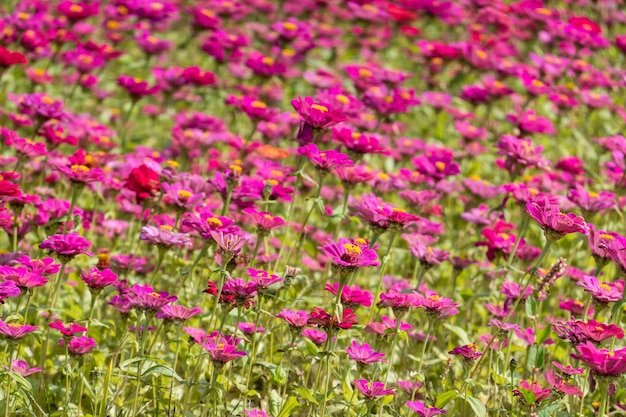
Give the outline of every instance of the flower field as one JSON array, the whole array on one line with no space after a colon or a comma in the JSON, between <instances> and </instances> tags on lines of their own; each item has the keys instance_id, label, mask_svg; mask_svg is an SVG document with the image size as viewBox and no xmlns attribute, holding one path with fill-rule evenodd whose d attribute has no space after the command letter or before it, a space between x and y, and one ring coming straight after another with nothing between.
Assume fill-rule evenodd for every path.
<instances>
[{"instance_id":1,"label":"flower field","mask_svg":"<svg viewBox=\"0 0 626 417\"><path fill-rule=\"evenodd\" d=\"M172 417L405 416L617 416L626 414L625 278L626 274L626 138L621 135L626 125L626 9L620 0L298 0L7 0L0 3L0 295L0 416Z\"/></svg>"}]
</instances>

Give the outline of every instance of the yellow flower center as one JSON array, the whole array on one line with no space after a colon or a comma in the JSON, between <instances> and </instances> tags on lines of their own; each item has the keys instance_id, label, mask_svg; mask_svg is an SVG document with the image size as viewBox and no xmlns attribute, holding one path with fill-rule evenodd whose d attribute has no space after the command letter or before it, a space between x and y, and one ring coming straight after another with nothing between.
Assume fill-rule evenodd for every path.
<instances>
[{"instance_id":1,"label":"yellow flower center","mask_svg":"<svg viewBox=\"0 0 626 417\"><path fill-rule=\"evenodd\" d=\"M72 165L71 168L72 172L76 173L83 172L88 172L89 170L89 168L87 166L83 165Z\"/></svg>"},{"instance_id":2,"label":"yellow flower center","mask_svg":"<svg viewBox=\"0 0 626 417\"><path fill-rule=\"evenodd\" d=\"M166 163L167 165L171 167L176 168L180 165L179 164L177 161L172 160L168 160Z\"/></svg>"},{"instance_id":3,"label":"yellow flower center","mask_svg":"<svg viewBox=\"0 0 626 417\"><path fill-rule=\"evenodd\" d=\"M335 97L338 101L344 104L348 104L350 101L348 97L342 94L337 94Z\"/></svg>"},{"instance_id":4,"label":"yellow flower center","mask_svg":"<svg viewBox=\"0 0 626 417\"><path fill-rule=\"evenodd\" d=\"M151 3L150 6L153 10L162 10L164 7L164 5L160 3L154 2L155 3Z\"/></svg>"},{"instance_id":5,"label":"yellow flower center","mask_svg":"<svg viewBox=\"0 0 626 417\"><path fill-rule=\"evenodd\" d=\"M371 71L370 71L366 69L362 68L358 70L358 74L359 76L364 78L366 77L370 77L373 75Z\"/></svg>"},{"instance_id":6,"label":"yellow flower center","mask_svg":"<svg viewBox=\"0 0 626 417\"><path fill-rule=\"evenodd\" d=\"M223 222L219 219L215 217L210 217L212 218L207 218L207 223L215 227L221 227L223 226Z\"/></svg>"},{"instance_id":7,"label":"yellow flower center","mask_svg":"<svg viewBox=\"0 0 626 417\"><path fill-rule=\"evenodd\" d=\"M350 255L358 255L362 253L362 252L361 248L357 245L349 243L342 245L346 253Z\"/></svg>"},{"instance_id":8,"label":"yellow flower center","mask_svg":"<svg viewBox=\"0 0 626 417\"><path fill-rule=\"evenodd\" d=\"M446 168L446 166L444 162L438 161L439 162L435 162L435 164L434 164L437 169L437 170L442 171Z\"/></svg>"},{"instance_id":9,"label":"yellow flower center","mask_svg":"<svg viewBox=\"0 0 626 417\"><path fill-rule=\"evenodd\" d=\"M486 59L487 58L487 54L482 50L477 50L476 53L477 56L482 59Z\"/></svg>"},{"instance_id":10,"label":"yellow flower center","mask_svg":"<svg viewBox=\"0 0 626 417\"><path fill-rule=\"evenodd\" d=\"M274 64L274 59L270 57L265 57L262 59L262 63L266 65L270 65Z\"/></svg>"},{"instance_id":11,"label":"yellow flower center","mask_svg":"<svg viewBox=\"0 0 626 417\"><path fill-rule=\"evenodd\" d=\"M314 104L310 106L312 107L311 108L315 109L322 112L323 113L325 113L329 111L329 109L325 106L318 104Z\"/></svg>"},{"instance_id":12,"label":"yellow flower center","mask_svg":"<svg viewBox=\"0 0 626 417\"><path fill-rule=\"evenodd\" d=\"M160 228L162 231L172 231L173 229L173 227L169 225L161 225Z\"/></svg>"},{"instance_id":13,"label":"yellow flower center","mask_svg":"<svg viewBox=\"0 0 626 417\"><path fill-rule=\"evenodd\" d=\"M156 292L152 292L148 295L154 298L161 298L160 294Z\"/></svg>"},{"instance_id":14,"label":"yellow flower center","mask_svg":"<svg viewBox=\"0 0 626 417\"><path fill-rule=\"evenodd\" d=\"M265 104L264 102L257 100L256 100L252 102L251 105L254 108L267 108L266 102Z\"/></svg>"},{"instance_id":15,"label":"yellow flower center","mask_svg":"<svg viewBox=\"0 0 626 417\"><path fill-rule=\"evenodd\" d=\"M178 194L180 198L186 200L190 198L193 194L189 191L185 190L178 190L177 194Z\"/></svg>"},{"instance_id":16,"label":"yellow flower center","mask_svg":"<svg viewBox=\"0 0 626 417\"><path fill-rule=\"evenodd\" d=\"M229 168L233 171L238 172L236 173L241 173L242 171L242 167L237 165L230 165Z\"/></svg>"},{"instance_id":17,"label":"yellow flower center","mask_svg":"<svg viewBox=\"0 0 626 417\"><path fill-rule=\"evenodd\" d=\"M599 235L602 239L606 240L610 240L609 241L614 239L614 237L615 236L611 235L608 234L603 233Z\"/></svg>"},{"instance_id":18,"label":"yellow flower center","mask_svg":"<svg viewBox=\"0 0 626 417\"><path fill-rule=\"evenodd\" d=\"M608 284L604 283L602 284L599 285L599 286L606 291L610 291L611 289L611 288Z\"/></svg>"},{"instance_id":19,"label":"yellow flower center","mask_svg":"<svg viewBox=\"0 0 626 417\"><path fill-rule=\"evenodd\" d=\"M429 296L428 298L433 301L439 301L441 297L437 295L434 294L434 295Z\"/></svg>"},{"instance_id":20,"label":"yellow flower center","mask_svg":"<svg viewBox=\"0 0 626 417\"><path fill-rule=\"evenodd\" d=\"M548 9L544 8L539 8L535 9L536 12L543 15L549 16L553 13Z\"/></svg>"},{"instance_id":21,"label":"yellow flower center","mask_svg":"<svg viewBox=\"0 0 626 417\"><path fill-rule=\"evenodd\" d=\"M55 100L48 96L43 96L41 99L42 102L48 104L53 104Z\"/></svg>"},{"instance_id":22,"label":"yellow flower center","mask_svg":"<svg viewBox=\"0 0 626 417\"><path fill-rule=\"evenodd\" d=\"M594 198L598 198L599 196L599 194L595 192L589 192L588 195L589 193L589 197Z\"/></svg>"},{"instance_id":23,"label":"yellow flower center","mask_svg":"<svg viewBox=\"0 0 626 417\"><path fill-rule=\"evenodd\" d=\"M366 245L367 243L366 239L362 238L356 238L358 239L354 239L354 242L359 245Z\"/></svg>"},{"instance_id":24,"label":"yellow flower center","mask_svg":"<svg viewBox=\"0 0 626 417\"><path fill-rule=\"evenodd\" d=\"M201 12L204 16L210 17L214 17L215 15L216 14L212 11L208 9L202 9Z\"/></svg>"},{"instance_id":25,"label":"yellow flower center","mask_svg":"<svg viewBox=\"0 0 626 417\"><path fill-rule=\"evenodd\" d=\"M267 213L263 215L264 218L270 220L274 219L273 218L273 216L271 214Z\"/></svg>"},{"instance_id":26,"label":"yellow flower center","mask_svg":"<svg viewBox=\"0 0 626 417\"><path fill-rule=\"evenodd\" d=\"M74 4L69 7L69 10L74 13L79 13L83 11L83 10L82 6Z\"/></svg>"},{"instance_id":27,"label":"yellow flower center","mask_svg":"<svg viewBox=\"0 0 626 417\"><path fill-rule=\"evenodd\" d=\"M545 84L541 81L536 79L533 79L531 83L533 86L537 87L541 87Z\"/></svg>"},{"instance_id":28,"label":"yellow flower center","mask_svg":"<svg viewBox=\"0 0 626 417\"><path fill-rule=\"evenodd\" d=\"M283 28L290 31L295 31L298 27L297 25L291 22L284 22L283 24Z\"/></svg>"}]
</instances>

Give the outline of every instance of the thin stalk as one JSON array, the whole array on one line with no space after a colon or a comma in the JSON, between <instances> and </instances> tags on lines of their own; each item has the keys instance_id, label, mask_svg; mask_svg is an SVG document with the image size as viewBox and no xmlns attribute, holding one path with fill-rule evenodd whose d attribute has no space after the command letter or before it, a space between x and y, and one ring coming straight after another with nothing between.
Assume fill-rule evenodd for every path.
<instances>
[{"instance_id":1,"label":"thin stalk","mask_svg":"<svg viewBox=\"0 0 626 417\"><path fill-rule=\"evenodd\" d=\"M254 324L252 339L251 354L247 375L245 388L244 399L244 413L247 407L248 390L251 378L255 360L256 360L257 342L259 336L257 330L261 314L261 310L263 302L263 296L259 294L258 299L257 312Z\"/></svg>"},{"instance_id":2,"label":"thin stalk","mask_svg":"<svg viewBox=\"0 0 626 417\"><path fill-rule=\"evenodd\" d=\"M69 404L70 392L70 372L71 370L69 360L69 344L66 340L65 347L66 370L65 381L66 389L65 396L65 400L63 410L63 416L67 416L67 409Z\"/></svg>"},{"instance_id":3,"label":"thin stalk","mask_svg":"<svg viewBox=\"0 0 626 417\"><path fill-rule=\"evenodd\" d=\"M72 219L74 209L77 203L78 199L84 188L84 186L80 185L75 185L72 189L72 191L70 203L70 207L67 215L67 219L65 222L62 232L62 234L65 234L69 223Z\"/></svg>"},{"instance_id":4,"label":"thin stalk","mask_svg":"<svg viewBox=\"0 0 626 417\"><path fill-rule=\"evenodd\" d=\"M159 275L161 266L165 256L166 250L159 247L158 252L158 256L157 263L155 269L155 270L150 281L152 287L155 284L157 276Z\"/></svg>"},{"instance_id":5,"label":"thin stalk","mask_svg":"<svg viewBox=\"0 0 626 417\"><path fill-rule=\"evenodd\" d=\"M417 373L420 374L424 362L424 358L428 343L430 339L431 334L433 327L434 320L429 320L428 328L427 333L424 340L424 344L422 350L420 358L420 362L419 364Z\"/></svg>"},{"instance_id":6,"label":"thin stalk","mask_svg":"<svg viewBox=\"0 0 626 417\"><path fill-rule=\"evenodd\" d=\"M521 287L522 288L526 288L528 284L549 251L553 242L547 240L542 251L535 264L530 271L526 273L522 279L526 278ZM521 302L523 297L518 297L515 303L500 325L495 331L494 335L486 348L486 350L491 348L496 339L495 334L499 333L512 317ZM479 368L485 355L483 355L477 360L476 364L470 374L469 379L472 379Z\"/></svg>"},{"instance_id":7,"label":"thin stalk","mask_svg":"<svg viewBox=\"0 0 626 417\"><path fill-rule=\"evenodd\" d=\"M180 326L177 326L176 337L176 347L175 356L172 368L175 374L176 368L178 361L179 354L180 348ZM172 375L170 382L169 390L168 411L167 415L171 415L172 405L172 396L174 381L174 376Z\"/></svg>"},{"instance_id":8,"label":"thin stalk","mask_svg":"<svg viewBox=\"0 0 626 417\"><path fill-rule=\"evenodd\" d=\"M599 417L603 417L605 416L608 403L608 388L607 383L603 381L598 385L600 385L601 393L601 397L600 406L598 410L597 416Z\"/></svg>"},{"instance_id":9,"label":"thin stalk","mask_svg":"<svg viewBox=\"0 0 626 417\"><path fill-rule=\"evenodd\" d=\"M333 240L336 241L339 235L340 230L344 219L346 215L348 202L350 194L350 192L344 185L344 191L343 193L341 210L340 219L335 227L335 229L333 235Z\"/></svg>"},{"instance_id":10,"label":"thin stalk","mask_svg":"<svg viewBox=\"0 0 626 417\"><path fill-rule=\"evenodd\" d=\"M514 259L516 253L521 241L524 237L528 229L530 222L530 218L531 218L528 214L524 212L523 217L518 230L519 230L515 243L507 260L506 269L510 268Z\"/></svg>"},{"instance_id":11,"label":"thin stalk","mask_svg":"<svg viewBox=\"0 0 626 417\"><path fill-rule=\"evenodd\" d=\"M5 405L5 416L10 416L10 402L11 394L10 396L11 386L11 381L12 379L10 375L12 371L13 367L13 362L12 355L13 357L13 352L11 352L9 356L9 366L7 380L6 392ZM6 355L6 351L5 349L5 353ZM8 344L7 347L8 349Z\"/></svg>"},{"instance_id":12,"label":"thin stalk","mask_svg":"<svg viewBox=\"0 0 626 417\"><path fill-rule=\"evenodd\" d=\"M141 324L138 326L141 330L141 345L139 353L142 359L138 362L137 369L137 376L135 393L132 408L132 416L135 417L137 414L137 408L139 396L141 385L141 375L145 358L144 351L146 343L149 320L144 310L142 316L143 328L139 327Z\"/></svg>"}]
</instances>

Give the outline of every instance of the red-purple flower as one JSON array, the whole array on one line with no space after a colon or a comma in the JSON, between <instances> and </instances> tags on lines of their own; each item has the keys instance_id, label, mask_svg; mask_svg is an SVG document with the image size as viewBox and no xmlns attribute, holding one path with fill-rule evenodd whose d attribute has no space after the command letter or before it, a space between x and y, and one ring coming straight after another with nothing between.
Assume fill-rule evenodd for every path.
<instances>
[{"instance_id":1,"label":"red-purple flower","mask_svg":"<svg viewBox=\"0 0 626 417\"><path fill-rule=\"evenodd\" d=\"M431 317L439 319L460 313L456 308L460 305L450 298L440 297L436 292L427 290L424 295L416 292L415 294L417 307L424 308L427 314Z\"/></svg>"},{"instance_id":2,"label":"red-purple flower","mask_svg":"<svg viewBox=\"0 0 626 417\"><path fill-rule=\"evenodd\" d=\"M570 356L575 359L581 360L594 374L604 376L618 376L626 373L626 348L624 348L613 351L605 349L598 349L592 342L586 342L575 347L580 354L572 353Z\"/></svg>"},{"instance_id":3,"label":"red-purple flower","mask_svg":"<svg viewBox=\"0 0 626 417\"><path fill-rule=\"evenodd\" d=\"M133 169L125 182L124 187L136 193L136 200L139 204L144 200L151 197L161 189L161 185L158 173L157 173L144 164L143 164L138 167Z\"/></svg>"},{"instance_id":4,"label":"red-purple flower","mask_svg":"<svg viewBox=\"0 0 626 417\"><path fill-rule=\"evenodd\" d=\"M365 397L369 399L373 399L384 396L391 395L395 395L395 390L390 388L385 388L385 384L381 382L371 382L364 379L358 379L352 382L352 383L359 393Z\"/></svg>"},{"instance_id":5,"label":"red-purple flower","mask_svg":"<svg viewBox=\"0 0 626 417\"><path fill-rule=\"evenodd\" d=\"M37 367L31 368L27 362L22 360L14 359L12 362L12 370L17 373L23 377L42 371L42 369Z\"/></svg>"},{"instance_id":6,"label":"red-purple flower","mask_svg":"<svg viewBox=\"0 0 626 417\"><path fill-rule=\"evenodd\" d=\"M357 244L351 240L346 238L341 238L336 242L330 241L325 245L318 248L323 250L325 254L329 256L332 263L342 269L346 269L352 271L360 267L379 266L378 258L376 252L366 246Z\"/></svg>"},{"instance_id":7,"label":"red-purple flower","mask_svg":"<svg viewBox=\"0 0 626 417\"><path fill-rule=\"evenodd\" d=\"M571 213L566 214L562 213L557 205L551 204L546 198L541 200L529 201L526 205L526 209L530 216L538 222L543 229L547 240L553 242L563 238L566 234L575 233L588 234L588 228L583 218Z\"/></svg>"},{"instance_id":8,"label":"red-purple flower","mask_svg":"<svg viewBox=\"0 0 626 417\"><path fill-rule=\"evenodd\" d=\"M621 299L624 291L624 281L620 280L611 283L609 282L604 282L600 283L597 277L589 275L585 275L582 280L576 283L591 295L594 301L602 304L606 304L617 301Z\"/></svg>"},{"instance_id":9,"label":"red-purple flower","mask_svg":"<svg viewBox=\"0 0 626 417\"><path fill-rule=\"evenodd\" d=\"M474 343L470 343L472 344L456 347L447 353L457 356L461 356L465 361L472 362L481 357L482 353L478 351L478 346Z\"/></svg>"},{"instance_id":10,"label":"red-purple flower","mask_svg":"<svg viewBox=\"0 0 626 417\"><path fill-rule=\"evenodd\" d=\"M26 335L35 331L40 327L27 325L22 325L18 323L6 323L0 319L0 333L7 339L16 341L20 339Z\"/></svg>"},{"instance_id":11,"label":"red-purple flower","mask_svg":"<svg viewBox=\"0 0 626 417\"><path fill-rule=\"evenodd\" d=\"M190 308L180 305L164 305L160 309L155 316L156 318L163 319L166 321L172 321L177 323L181 323L198 314L203 311L198 307Z\"/></svg>"},{"instance_id":12,"label":"red-purple flower","mask_svg":"<svg viewBox=\"0 0 626 417\"><path fill-rule=\"evenodd\" d=\"M280 313L276 314L276 317L285 320L288 324L293 330L298 330L307 325L309 318L309 313L305 311L301 310L289 310L283 309Z\"/></svg>"},{"instance_id":13,"label":"red-purple flower","mask_svg":"<svg viewBox=\"0 0 626 417\"><path fill-rule=\"evenodd\" d=\"M130 304L131 308L155 312L155 313L164 306L177 300L176 296L171 295L167 292L157 292L151 287L147 285L141 285L137 284L127 290L126 296Z\"/></svg>"},{"instance_id":14,"label":"red-purple flower","mask_svg":"<svg viewBox=\"0 0 626 417\"><path fill-rule=\"evenodd\" d=\"M298 154L302 155L308 158L315 167L315 169L323 175L341 166L351 166L355 164L348 156L335 150L320 151L315 143L310 143L304 146L303 146L298 149Z\"/></svg>"},{"instance_id":15,"label":"red-purple flower","mask_svg":"<svg viewBox=\"0 0 626 417\"><path fill-rule=\"evenodd\" d=\"M92 338L82 335L84 336L78 336L72 337L68 344L68 350L71 355L77 356L81 356L86 354L94 350L97 346L96 341ZM65 341L66 340L62 339L58 342L61 347L65 347Z\"/></svg>"},{"instance_id":16,"label":"red-purple flower","mask_svg":"<svg viewBox=\"0 0 626 417\"><path fill-rule=\"evenodd\" d=\"M269 233L269 231L275 228L282 227L286 222L280 217L274 216L270 213L266 212L260 212L252 208L243 209L243 213L247 215L255 222L257 226L257 230L263 233Z\"/></svg>"},{"instance_id":17,"label":"red-purple flower","mask_svg":"<svg viewBox=\"0 0 626 417\"><path fill-rule=\"evenodd\" d=\"M57 330L65 337L69 337L77 333L82 333L87 331L88 329L76 323L64 324L61 320L57 320L49 324L49 327Z\"/></svg>"},{"instance_id":18,"label":"red-purple flower","mask_svg":"<svg viewBox=\"0 0 626 417\"><path fill-rule=\"evenodd\" d=\"M97 292L110 285L115 284L118 280L118 275L109 269L101 269L93 267L88 271L83 270L79 275L82 281L88 286L91 291L95 291Z\"/></svg>"},{"instance_id":19,"label":"red-purple flower","mask_svg":"<svg viewBox=\"0 0 626 417\"><path fill-rule=\"evenodd\" d=\"M346 347L346 354L353 360L363 365L368 365L379 362L388 362L383 359L386 354L377 352L371 348L369 344L365 343L360 345L355 341L353 341L351 346Z\"/></svg>"},{"instance_id":20,"label":"red-purple flower","mask_svg":"<svg viewBox=\"0 0 626 417\"><path fill-rule=\"evenodd\" d=\"M4 304L5 299L9 297L16 297L20 295L21 291L17 284L13 280L9 280L0 283L0 304Z\"/></svg>"},{"instance_id":21,"label":"red-purple flower","mask_svg":"<svg viewBox=\"0 0 626 417\"><path fill-rule=\"evenodd\" d=\"M48 249L49 253L54 253L63 261L68 261L81 254L93 256L93 253L88 251L93 245L90 241L76 233L69 233L67 234L57 234L49 237L42 242L39 246L40 249Z\"/></svg>"},{"instance_id":22,"label":"red-purple flower","mask_svg":"<svg viewBox=\"0 0 626 417\"><path fill-rule=\"evenodd\" d=\"M315 306L314 309L310 314L308 321L308 324L312 325L316 325L322 328L327 329L334 327L342 329L350 329L354 325L358 323L357 316L350 307L343 310L342 317L339 319L333 315L331 315L321 308Z\"/></svg>"},{"instance_id":23,"label":"red-purple flower","mask_svg":"<svg viewBox=\"0 0 626 417\"><path fill-rule=\"evenodd\" d=\"M564 380L564 379L557 375L555 373L552 369L550 369L544 373L547 382L551 385L553 390L562 395L569 395L582 396L582 391L576 386L570 384Z\"/></svg>"},{"instance_id":24,"label":"red-purple flower","mask_svg":"<svg viewBox=\"0 0 626 417\"><path fill-rule=\"evenodd\" d=\"M513 395L518 397L524 401L527 405L532 406L536 405L545 400L551 397L551 388L543 388L537 383L533 382L532 384L525 380L521 381L518 388L513 390Z\"/></svg>"},{"instance_id":25,"label":"red-purple flower","mask_svg":"<svg viewBox=\"0 0 626 417\"><path fill-rule=\"evenodd\" d=\"M347 117L343 112L333 109L328 103L316 102L312 97L305 97L303 100L301 96L291 102L294 108L298 113L305 124L314 129L322 129L330 127L340 122L344 121Z\"/></svg>"},{"instance_id":26,"label":"red-purple flower","mask_svg":"<svg viewBox=\"0 0 626 417\"><path fill-rule=\"evenodd\" d=\"M140 78L136 78L126 75L121 75L117 81L118 85L125 89L129 94L133 100L138 100L144 96L149 95L153 95L159 92L161 88L155 85L156 86L148 87L148 82L143 80Z\"/></svg>"},{"instance_id":27,"label":"red-purple flower","mask_svg":"<svg viewBox=\"0 0 626 417\"><path fill-rule=\"evenodd\" d=\"M180 247L191 246L191 239L186 234L174 232L172 227L167 225L162 225L158 227L147 225L142 227L140 234L140 240L145 241L156 245L160 248L169 248L175 246Z\"/></svg>"},{"instance_id":28,"label":"red-purple flower","mask_svg":"<svg viewBox=\"0 0 626 417\"><path fill-rule=\"evenodd\" d=\"M373 294L369 291L361 289L359 286L355 285L351 286L345 285L342 288L341 299L341 303L348 307L353 308L359 306L371 307L373 300ZM339 287L339 283L325 284L325 290L336 296Z\"/></svg>"},{"instance_id":29,"label":"red-purple flower","mask_svg":"<svg viewBox=\"0 0 626 417\"><path fill-rule=\"evenodd\" d=\"M422 417L431 417L442 414L446 413L446 410L440 409L433 406L433 407L426 406L423 402L419 401L407 401L406 404L408 407Z\"/></svg>"},{"instance_id":30,"label":"red-purple flower","mask_svg":"<svg viewBox=\"0 0 626 417\"><path fill-rule=\"evenodd\" d=\"M245 352L237 350L237 345L240 341L231 336L226 336L214 331L213 333L205 336L200 344L209 354L213 363L218 366L222 366L224 364L240 357L246 356Z\"/></svg>"},{"instance_id":31,"label":"red-purple flower","mask_svg":"<svg viewBox=\"0 0 626 417\"><path fill-rule=\"evenodd\" d=\"M265 290L270 286L277 283L282 282L284 279L274 274L270 274L264 270L259 270L252 268L248 268L247 273L250 278L256 285L257 291Z\"/></svg>"}]
</instances>

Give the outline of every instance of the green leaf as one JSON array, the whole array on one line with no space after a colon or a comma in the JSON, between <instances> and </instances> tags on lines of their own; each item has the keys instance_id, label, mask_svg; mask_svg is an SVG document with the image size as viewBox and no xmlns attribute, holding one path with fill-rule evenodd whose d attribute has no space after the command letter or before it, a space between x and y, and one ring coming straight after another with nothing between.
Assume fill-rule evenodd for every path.
<instances>
[{"instance_id":1,"label":"green leaf","mask_svg":"<svg viewBox=\"0 0 626 417\"><path fill-rule=\"evenodd\" d=\"M536 303L533 297L528 297L525 302L525 309L526 315L530 318L535 317L536 315Z\"/></svg>"},{"instance_id":2,"label":"green leaf","mask_svg":"<svg viewBox=\"0 0 626 417\"><path fill-rule=\"evenodd\" d=\"M146 376L152 374L162 375L175 378L176 380L181 382L185 380L180 376L170 367L163 365L156 365L143 372L142 376Z\"/></svg>"},{"instance_id":3,"label":"green leaf","mask_svg":"<svg viewBox=\"0 0 626 417\"><path fill-rule=\"evenodd\" d=\"M538 345L537 353L536 362L535 364L536 368L540 369L543 367L545 359L545 347L542 345Z\"/></svg>"},{"instance_id":4,"label":"green leaf","mask_svg":"<svg viewBox=\"0 0 626 417\"><path fill-rule=\"evenodd\" d=\"M302 397L302 398L311 403L317 405L319 405L318 401L315 399L311 392L308 388L303 386L296 389L296 393L297 391Z\"/></svg>"},{"instance_id":5,"label":"green leaf","mask_svg":"<svg viewBox=\"0 0 626 417\"><path fill-rule=\"evenodd\" d=\"M485 406L480 400L476 398L471 396L466 396L468 397L464 397L464 399L469 405L472 409L477 417L486 417L487 415L487 411ZM463 397L458 397L461 398Z\"/></svg>"},{"instance_id":6,"label":"green leaf","mask_svg":"<svg viewBox=\"0 0 626 417\"><path fill-rule=\"evenodd\" d=\"M269 403L270 407L271 415L275 416L279 413L280 407L282 403L282 399L280 395L275 388L270 391L269 399Z\"/></svg>"},{"instance_id":7,"label":"green leaf","mask_svg":"<svg viewBox=\"0 0 626 417\"><path fill-rule=\"evenodd\" d=\"M273 381L280 386L281 386L286 383L287 375L287 374L281 365L272 372L273 374Z\"/></svg>"},{"instance_id":8,"label":"green leaf","mask_svg":"<svg viewBox=\"0 0 626 417\"><path fill-rule=\"evenodd\" d=\"M526 364L526 368L528 371L532 371L532 370L536 365L538 349L537 350L537 345L534 344L530 346L528 353Z\"/></svg>"},{"instance_id":9,"label":"green leaf","mask_svg":"<svg viewBox=\"0 0 626 417\"><path fill-rule=\"evenodd\" d=\"M466 331L463 329L457 326L446 323L444 323L443 326L450 331L456 335L459 339L461 345L469 345L470 343L469 337Z\"/></svg>"},{"instance_id":10,"label":"green leaf","mask_svg":"<svg viewBox=\"0 0 626 417\"><path fill-rule=\"evenodd\" d=\"M317 356L319 353L319 349L313 342L308 339L305 339L306 348L308 353L313 356Z\"/></svg>"},{"instance_id":11,"label":"green leaf","mask_svg":"<svg viewBox=\"0 0 626 417\"><path fill-rule=\"evenodd\" d=\"M537 410L537 417L551 417L555 412L560 411L564 404L561 402L557 402L545 406Z\"/></svg>"},{"instance_id":12,"label":"green leaf","mask_svg":"<svg viewBox=\"0 0 626 417\"><path fill-rule=\"evenodd\" d=\"M292 396L290 396L285 402L285 403L280 411L280 413L275 417L290 417L293 413L300 405L296 397Z\"/></svg>"},{"instance_id":13,"label":"green leaf","mask_svg":"<svg viewBox=\"0 0 626 417\"><path fill-rule=\"evenodd\" d=\"M436 399L435 406L437 408L442 408L446 406L449 402L453 400L459 396L459 392L456 390L449 390L438 395Z\"/></svg>"}]
</instances>

